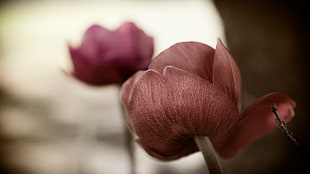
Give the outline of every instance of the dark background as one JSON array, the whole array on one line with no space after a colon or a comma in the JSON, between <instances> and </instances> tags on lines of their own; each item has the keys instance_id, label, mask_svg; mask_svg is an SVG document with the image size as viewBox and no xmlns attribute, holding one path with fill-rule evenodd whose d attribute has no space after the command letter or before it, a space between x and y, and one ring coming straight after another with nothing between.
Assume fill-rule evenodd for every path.
<instances>
[{"instance_id":1,"label":"dark background","mask_svg":"<svg viewBox=\"0 0 310 174\"><path fill-rule=\"evenodd\" d=\"M292 121L288 123L288 126L300 143L301 147L297 149L279 130L248 148L242 155L237 157L240 161L232 164L237 173L296 173L309 173L309 142L309 124L310 118L308 113L309 103L309 60L310 56L309 51L309 5L302 1L261 1L257 0L249 1L234 1L214 0L215 4L224 22L225 32L228 46L240 69L242 77L243 97L244 104L248 105L251 100L247 95L248 94L259 97L272 91L278 91L286 93L294 99L297 103L296 112L296 116Z\"/></svg>"}]
</instances>

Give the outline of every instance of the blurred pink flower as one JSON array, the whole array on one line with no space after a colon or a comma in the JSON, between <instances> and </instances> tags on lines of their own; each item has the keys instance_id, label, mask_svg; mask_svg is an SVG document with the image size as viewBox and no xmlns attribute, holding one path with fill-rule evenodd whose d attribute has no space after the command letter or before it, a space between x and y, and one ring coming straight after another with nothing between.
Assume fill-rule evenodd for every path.
<instances>
[{"instance_id":1,"label":"blurred pink flower","mask_svg":"<svg viewBox=\"0 0 310 174\"><path fill-rule=\"evenodd\" d=\"M283 120L287 121L293 117L294 113L293 109L295 102L285 94L281 93L271 93L264 96L253 103L240 114L240 102L241 80L239 70L235 62L219 39L215 49L203 44L195 42L185 42L176 44L164 51L156 57L150 65L148 71L139 71L123 84L121 92L122 101L126 108L128 122L137 135L139 144L152 156L164 160L173 160L197 151L198 149L193 138L195 135L200 136L208 136L217 152L224 158L232 157L241 148L266 135L277 127L274 116L271 110L272 103L276 103Z\"/></svg>"},{"instance_id":2,"label":"blurred pink flower","mask_svg":"<svg viewBox=\"0 0 310 174\"><path fill-rule=\"evenodd\" d=\"M126 80L137 71L147 69L147 68L151 61L154 47L153 42L153 38L147 35L132 22L126 22L114 31L108 30L98 25L94 25L89 28L84 35L81 45L75 48L69 45L69 49L73 66L73 70L70 74L81 81L91 85L103 85L113 83L118 83L120 84Z\"/></svg>"}]
</instances>

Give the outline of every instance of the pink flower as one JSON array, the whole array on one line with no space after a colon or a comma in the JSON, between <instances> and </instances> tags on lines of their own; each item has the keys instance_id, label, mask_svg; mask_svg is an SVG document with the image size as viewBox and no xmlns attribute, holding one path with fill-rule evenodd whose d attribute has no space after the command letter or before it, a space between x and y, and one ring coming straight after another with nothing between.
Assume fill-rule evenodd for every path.
<instances>
[{"instance_id":1,"label":"pink flower","mask_svg":"<svg viewBox=\"0 0 310 174\"><path fill-rule=\"evenodd\" d=\"M224 158L232 157L241 148L266 135L278 127L271 109L271 104L276 103L283 120L287 121L293 117L294 113L293 109L295 102L285 94L281 93L271 93L264 96L253 103L240 114L240 102L241 80L239 70L235 62L219 39L215 49L203 44L195 42L188 42L178 43L172 46L157 56L150 65L148 70L144 71L139 71L123 84L121 92L122 100L126 108L128 122L139 138L137 141L151 156L164 160L171 160L176 159L197 151L198 149L193 138L195 136L208 136L217 152Z\"/></svg>"},{"instance_id":2,"label":"pink flower","mask_svg":"<svg viewBox=\"0 0 310 174\"><path fill-rule=\"evenodd\" d=\"M128 79L134 73L139 70L147 69L148 65L150 64L153 53L153 38L147 35L132 22L126 22L114 31L110 31L98 25L91 26L86 32L80 46L76 48L69 46L69 49L73 65L72 77L73 76L81 81L91 85L103 85L113 83L121 83Z\"/></svg>"}]
</instances>

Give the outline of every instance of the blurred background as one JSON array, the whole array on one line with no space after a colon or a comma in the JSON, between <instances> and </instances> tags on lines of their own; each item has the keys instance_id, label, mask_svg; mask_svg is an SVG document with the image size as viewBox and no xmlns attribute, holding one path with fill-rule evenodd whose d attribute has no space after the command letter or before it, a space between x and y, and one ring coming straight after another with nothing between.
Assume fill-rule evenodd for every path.
<instances>
[{"instance_id":1,"label":"blurred background","mask_svg":"<svg viewBox=\"0 0 310 174\"><path fill-rule=\"evenodd\" d=\"M298 150L279 129L240 151L238 155L228 160L220 159L226 174L266 173L310 173L306 165L309 161L309 119L306 108L309 103L308 80L309 69L308 64L309 53L308 49L309 29L308 6L301 1L288 2L264 1L255 1L245 2L241 1L203 0L117 0L113 1L71 0L13 0L0 2L0 173L37 174L129 174L129 165L125 147L122 115L119 100L118 87L113 85L97 88L87 86L65 75L62 70L70 70L71 64L67 44L78 45L85 31L90 25L98 24L113 30L125 21L133 21L148 34L155 38L155 55L177 42L186 41L199 41L215 47L217 37L222 39L239 65L243 81L243 108L264 94L275 91L285 92L297 101L296 116L288 125L302 146ZM150 157L136 144L137 166L137 174L206 174L206 169L201 153L196 153L173 162L161 162Z\"/></svg>"}]
</instances>

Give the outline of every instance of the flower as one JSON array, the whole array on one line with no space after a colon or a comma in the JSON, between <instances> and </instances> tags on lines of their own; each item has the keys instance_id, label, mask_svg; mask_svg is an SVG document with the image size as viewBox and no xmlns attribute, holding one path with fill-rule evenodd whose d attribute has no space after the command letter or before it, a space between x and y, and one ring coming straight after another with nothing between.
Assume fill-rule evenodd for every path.
<instances>
[{"instance_id":1,"label":"flower","mask_svg":"<svg viewBox=\"0 0 310 174\"><path fill-rule=\"evenodd\" d=\"M194 141L194 136L208 136L215 149L222 157L227 158L231 157L238 152L239 149L266 135L277 127L274 116L271 110L272 103L276 103L283 120L286 121L290 120L294 115L293 107L295 106L295 102L285 94L277 92L268 94L257 100L249 106L241 113L240 108L241 79L238 67L230 54L219 39L215 49L201 43L195 42L187 42L177 43L161 53L155 58L150 65L148 70L137 72L123 84L121 91L121 99L126 109L128 122L139 138L137 141L151 156L164 160L171 160L179 158L197 151L198 149Z\"/></svg>"},{"instance_id":2,"label":"flower","mask_svg":"<svg viewBox=\"0 0 310 174\"><path fill-rule=\"evenodd\" d=\"M104 85L114 83L122 83L138 70L148 69L147 68L151 61L153 53L153 38L147 35L132 22L126 22L114 31L108 30L98 25L91 25L85 33L81 44L79 47L75 48L69 45L69 50L73 66L73 70L70 74L81 81L91 85Z\"/></svg>"}]
</instances>

